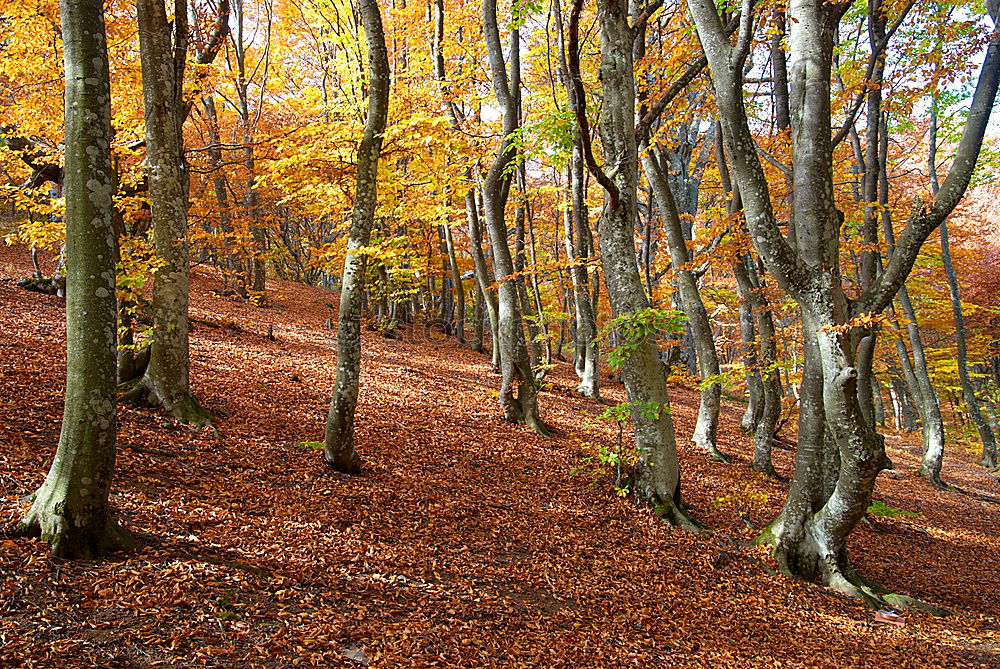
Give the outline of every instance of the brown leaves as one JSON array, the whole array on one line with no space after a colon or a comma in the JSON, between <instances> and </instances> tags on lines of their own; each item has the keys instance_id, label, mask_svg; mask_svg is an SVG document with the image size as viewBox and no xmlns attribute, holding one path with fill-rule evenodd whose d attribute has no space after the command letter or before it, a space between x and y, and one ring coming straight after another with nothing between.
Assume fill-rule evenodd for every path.
<instances>
[{"instance_id":1,"label":"brown leaves","mask_svg":"<svg viewBox=\"0 0 1000 669\"><path fill-rule=\"evenodd\" d=\"M145 541L135 554L89 564L50 559L43 543L19 540L0 543L0 664L47 666L363 666L362 656L378 667L599 667L702 666L707 667L996 666L994 583L1000 582L1000 534L995 505L966 495L932 490L914 476L879 477L877 498L923 515L879 521L882 534L863 525L851 544L863 573L895 589L961 611L947 620L909 612L905 630L875 628L868 610L813 587L766 573L775 567L766 548L739 545L754 536L741 517L760 528L776 514L785 496L785 486L749 470L750 443L738 432L740 406L725 406L719 443L738 458L733 465L713 464L688 445L697 407L696 391L671 388L686 499L715 535L707 538L669 529L649 512L615 497L607 480L569 473L579 465L581 442L614 444L614 428L593 419L602 407L574 396L575 376L565 363L553 370L540 400L543 414L561 436L548 440L499 421L489 360L423 328L401 329L397 341L366 334L357 435L366 473L348 479L323 468L317 452L298 444L320 438L333 381L334 336L321 326L330 313L328 292L276 281L267 311L211 294L215 284L195 271L193 317L241 323L241 331L200 327L193 334L194 390L220 419L219 435L172 425L160 416L122 406L120 441L142 449L121 448L113 493L121 520ZM2 248L0 255L0 331L17 334L15 347L0 338L0 483L0 517L12 522L23 508L18 500L41 482L58 437L63 351L60 302L13 288L12 279L29 271L25 251ZM962 489L998 495L997 485L962 456L949 453L945 470ZM890 453L900 472L913 471L920 448L892 439ZM608 382L603 390L611 402L626 401L621 386ZM776 467L790 474L793 454L776 450Z\"/></svg>"}]
</instances>

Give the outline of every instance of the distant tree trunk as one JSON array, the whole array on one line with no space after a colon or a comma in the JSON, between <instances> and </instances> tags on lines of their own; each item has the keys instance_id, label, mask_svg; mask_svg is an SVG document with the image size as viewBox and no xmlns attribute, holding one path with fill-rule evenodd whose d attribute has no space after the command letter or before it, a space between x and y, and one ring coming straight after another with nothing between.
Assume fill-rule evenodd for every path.
<instances>
[{"instance_id":1,"label":"distant tree trunk","mask_svg":"<svg viewBox=\"0 0 1000 669\"><path fill-rule=\"evenodd\" d=\"M127 393L128 399L162 408L180 421L198 426L210 423L211 417L191 394L189 375L189 252L187 236L187 219L189 179L183 152L182 128L185 112L182 92L187 51L186 1L176 0L174 22L168 22L163 0L137 0L145 116L147 161L149 169L149 196L156 253L164 265L155 271L153 282L153 336L149 364L144 375Z\"/></svg>"},{"instance_id":2,"label":"distant tree trunk","mask_svg":"<svg viewBox=\"0 0 1000 669\"><path fill-rule=\"evenodd\" d=\"M954 321L957 350L957 367L964 400L970 417L979 434L983 449L981 464L992 471L998 468L997 443L992 430L982 413L968 370L968 359L966 335L959 285L951 256L947 224L942 221L941 228L941 238L942 258L948 283ZM937 134L937 111L932 107L930 134L929 171L934 192L939 190L936 162Z\"/></svg>"},{"instance_id":3,"label":"distant tree trunk","mask_svg":"<svg viewBox=\"0 0 1000 669\"><path fill-rule=\"evenodd\" d=\"M917 403L917 410L920 416L923 442L923 457L918 472L933 484L939 486L943 485L940 477L943 463L944 445L944 428L940 410L939 398L930 380L922 341L914 309L905 285L900 289L898 297L904 316L907 320L906 327L913 355L912 368L916 387L911 388Z\"/></svg>"},{"instance_id":4,"label":"distant tree trunk","mask_svg":"<svg viewBox=\"0 0 1000 669\"><path fill-rule=\"evenodd\" d=\"M474 187L466 192L466 209L469 227L469 233L471 253L473 257L475 277L488 317L492 342L491 346L492 366L495 371L500 372L500 358L498 324L498 309L497 298L490 286L489 273L482 247L483 239L479 216L479 208Z\"/></svg>"},{"instance_id":5,"label":"distant tree trunk","mask_svg":"<svg viewBox=\"0 0 1000 669\"><path fill-rule=\"evenodd\" d=\"M65 406L59 445L45 481L31 497L32 505L14 531L21 536L40 536L51 544L53 554L67 558L89 558L131 546L134 540L111 518L108 499L116 458L116 236L113 198L116 180L111 159L111 91L102 0L61 0L60 7L65 74L65 173L67 289L66 303L67 343Z\"/></svg>"},{"instance_id":6,"label":"distant tree trunk","mask_svg":"<svg viewBox=\"0 0 1000 669\"><path fill-rule=\"evenodd\" d=\"M485 307L484 303L485 297L477 281L474 280L474 296L473 329L473 338L470 347L479 354L485 352L484 340L485 338Z\"/></svg>"},{"instance_id":7,"label":"distant tree trunk","mask_svg":"<svg viewBox=\"0 0 1000 669\"><path fill-rule=\"evenodd\" d=\"M223 168L222 152L220 147L221 139L214 98L210 95L202 97L202 102L210 144L207 152L212 170L212 182L217 204L219 208L219 222L215 234L221 237L221 252L225 254L223 277L223 293L231 289L243 297L247 297L245 276L242 270L238 254L234 252L235 242L231 220L228 186Z\"/></svg>"},{"instance_id":8,"label":"distant tree trunk","mask_svg":"<svg viewBox=\"0 0 1000 669\"><path fill-rule=\"evenodd\" d=\"M458 266L452 231L449 224L443 226L451 274L452 284L454 288L455 300L455 336L458 343L462 345L466 345L465 330L465 290L462 282L460 270Z\"/></svg>"},{"instance_id":9,"label":"distant tree trunk","mask_svg":"<svg viewBox=\"0 0 1000 669\"><path fill-rule=\"evenodd\" d=\"M566 248L568 260L572 262L570 273L572 282L575 319L574 339L575 357L575 369L580 382L576 391L583 396L595 400L600 400L599 349L597 338L596 298L591 297L587 264L591 251L592 238L586 202L586 170L580 128L576 126L572 130L573 144L567 176L570 193L570 206L567 210ZM554 0L553 7L559 39L560 74L566 88L571 107L575 104L575 90L569 74L560 0Z\"/></svg>"},{"instance_id":10,"label":"distant tree trunk","mask_svg":"<svg viewBox=\"0 0 1000 669\"><path fill-rule=\"evenodd\" d=\"M324 444L324 459L332 468L345 473L357 473L360 461L355 449L354 420L359 390L361 343L361 300L364 287L366 256L356 252L369 244L377 201L377 170L388 112L390 72L380 11L376 0L360 0L360 11L368 49L369 71L368 110L364 132L359 146L355 201L348 241L338 319L338 354L335 387L326 426Z\"/></svg>"}]
</instances>

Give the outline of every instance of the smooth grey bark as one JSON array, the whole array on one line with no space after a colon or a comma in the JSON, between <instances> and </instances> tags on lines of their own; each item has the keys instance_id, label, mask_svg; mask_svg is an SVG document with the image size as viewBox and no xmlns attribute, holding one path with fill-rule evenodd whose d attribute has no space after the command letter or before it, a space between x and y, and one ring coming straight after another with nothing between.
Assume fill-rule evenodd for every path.
<instances>
[{"instance_id":1,"label":"smooth grey bark","mask_svg":"<svg viewBox=\"0 0 1000 669\"><path fill-rule=\"evenodd\" d=\"M772 458L773 443L781 413L782 384L777 363L777 341L775 324L756 263L748 252L739 256L733 264L733 272L737 282L738 293L744 302L740 308L741 336L748 349L746 354L750 372L748 383L750 398L741 428L754 435L754 454L752 466L756 471L777 477ZM717 124L715 135L715 152L723 191L728 197L727 210L731 216L740 212L743 205L739 190L733 183L726 158L721 124ZM758 337L754 341L754 329ZM755 343L758 350L752 351Z\"/></svg>"},{"instance_id":2,"label":"smooth grey bark","mask_svg":"<svg viewBox=\"0 0 1000 669\"><path fill-rule=\"evenodd\" d=\"M336 379L324 436L324 460L329 466L342 473L357 473L360 468L360 460L355 447L354 422L359 390L361 359L361 316L366 264L366 255L356 252L369 244L377 202L378 164L388 115L390 72L380 11L376 0L359 0L359 7L367 44L369 69L367 118L359 147L354 206L349 234L342 282L337 341L338 352Z\"/></svg>"},{"instance_id":3,"label":"smooth grey bark","mask_svg":"<svg viewBox=\"0 0 1000 669\"><path fill-rule=\"evenodd\" d=\"M748 306L755 319L757 335L757 353L754 357L757 367L754 371L760 387L758 400L759 412L753 425L754 445L753 469L771 476L777 476L772 459L774 439L781 413L782 388L777 363L777 343L776 332L770 306L763 292L763 286L750 257L744 255L733 266L739 292L742 298L748 301Z\"/></svg>"},{"instance_id":4,"label":"smooth grey bark","mask_svg":"<svg viewBox=\"0 0 1000 669\"><path fill-rule=\"evenodd\" d=\"M583 140L587 167L608 194L598 229L604 279L614 317L630 316L650 308L636 259L634 232L637 218L638 148L635 131L635 86L632 48L633 33L628 21L629 9L626 0L599 0L598 7L601 41L600 79L603 87L604 102L599 127L604 161L615 168L609 176L596 163L589 145L589 134L579 66L578 33L582 0L574 0L569 27L568 51L570 71L575 89L574 110ZM659 516L670 522L692 528L695 524L686 516L680 497L680 472L665 373L659 358L656 336L647 336L636 342L622 363L622 374L632 412L637 461L631 474L632 491L636 498L650 505Z\"/></svg>"},{"instance_id":5,"label":"smooth grey bark","mask_svg":"<svg viewBox=\"0 0 1000 669\"><path fill-rule=\"evenodd\" d=\"M491 242L494 274L498 289L498 328L495 346L500 349L501 383L499 400L506 422L525 424L541 434L548 434L548 430L539 417L537 398L538 389L525 340L519 293L513 260L507 238L505 207L510 185L510 166L516 155L513 137L518 121L517 100L512 90L504 60L497 21L496 0L483 0L483 25L489 56L492 84L503 121L503 136L494 161L483 180L482 187L484 215ZM516 46L518 41L515 29L511 46Z\"/></svg>"},{"instance_id":6,"label":"smooth grey bark","mask_svg":"<svg viewBox=\"0 0 1000 669\"><path fill-rule=\"evenodd\" d=\"M680 305L686 316L697 355L698 368L702 381L701 395L697 419L692 439L696 447L710 455L712 459L725 462L729 460L717 447L718 420L721 403L720 367L710 320L700 294L695 276L688 266L691 260L674 197L664 169L650 150L642 150L641 155L642 165L655 197L662 219L667 239Z\"/></svg>"},{"instance_id":7,"label":"smooth grey bark","mask_svg":"<svg viewBox=\"0 0 1000 669\"><path fill-rule=\"evenodd\" d=\"M923 445L923 456L918 472L932 483L939 486L943 485L940 477L942 468L945 436L938 395L930 379L916 314L904 283L898 294L898 300L907 322L905 328L909 339L912 352L912 370L915 386L910 388L917 402L917 410L920 416Z\"/></svg>"},{"instance_id":8,"label":"smooth grey bark","mask_svg":"<svg viewBox=\"0 0 1000 669\"><path fill-rule=\"evenodd\" d=\"M570 275L572 286L575 324L574 333L574 346L575 352L574 367L579 379L577 391L582 396L596 400L600 400L600 359L595 301L591 296L587 266L592 240L586 203L585 163L580 128L575 124L572 132L573 142L567 174L571 205L567 209L565 234L567 258L570 262ZM576 91L571 81L567 58L565 34L560 0L552 0L556 27L559 37L559 60L560 76L566 89L570 107L574 108Z\"/></svg>"},{"instance_id":9,"label":"smooth grey bark","mask_svg":"<svg viewBox=\"0 0 1000 669\"><path fill-rule=\"evenodd\" d=\"M451 225L444 224L444 232L452 282L455 298L455 333L456 341L462 345L466 345L465 326L466 317L465 308L465 291L458 266Z\"/></svg>"},{"instance_id":10,"label":"smooth grey bark","mask_svg":"<svg viewBox=\"0 0 1000 669\"><path fill-rule=\"evenodd\" d=\"M61 0L60 7L65 75L65 146L67 374L63 420L58 448L46 479L32 497L32 506L13 531L23 536L40 536L51 545L53 554L67 558L89 558L132 546L133 540L111 517L108 500L116 458L116 296L115 261L117 244L113 201L116 179L111 159L111 92L102 0Z\"/></svg>"},{"instance_id":11,"label":"smooth grey bark","mask_svg":"<svg viewBox=\"0 0 1000 669\"><path fill-rule=\"evenodd\" d=\"M146 161L149 172L148 190L156 255L164 264L154 272L152 293L153 333L149 364L144 375L127 390L126 399L161 408L182 422L197 426L209 425L211 417L191 394L189 372L190 366L188 304L189 298L189 249L187 236L189 175L184 157L182 127L185 116L183 85L188 46L186 1L175 0L175 20L169 22L163 0L137 0L146 134Z\"/></svg>"},{"instance_id":12,"label":"smooth grey bark","mask_svg":"<svg viewBox=\"0 0 1000 669\"><path fill-rule=\"evenodd\" d=\"M949 242L947 222L942 222L940 227L942 259L948 284L955 328L957 352L956 359L960 383L968 413L979 435L983 448L982 465L992 471L998 468L997 445L993 431L983 415L969 373L967 343L959 283L952 259ZM937 148L937 111L932 107L930 127L928 166L932 187L935 192L939 189L936 158Z\"/></svg>"},{"instance_id":13,"label":"smooth grey bark","mask_svg":"<svg viewBox=\"0 0 1000 669\"><path fill-rule=\"evenodd\" d=\"M469 229L470 248L474 263L474 270L477 286L488 316L492 342L491 347L492 368L496 371L500 371L500 355L498 325L498 308L497 294L493 291L489 277L489 272L482 246L483 238L479 214L479 206L474 188L470 188L466 194L466 207Z\"/></svg>"},{"instance_id":14,"label":"smooth grey bark","mask_svg":"<svg viewBox=\"0 0 1000 669\"><path fill-rule=\"evenodd\" d=\"M856 351L851 339L862 334L847 324L852 317L884 310L904 283L922 243L959 201L967 186L981 146L987 120L994 103L1000 71L1000 36L991 40L956 159L937 199L916 208L889 262L868 291L854 301L845 295L839 260L841 215L834 203L830 87L835 35L841 18L850 5L810 0L792 0L789 6L788 39L791 126L794 162L791 171L795 195L792 205L796 243L793 247L781 232L771 204L769 188L749 125L742 88L742 72L751 48L754 29L753 1L743 0L739 36L734 46L729 40L713 0L687 0L709 66L734 178L740 189L750 236L765 265L781 286L801 306L804 337L809 354L804 373L822 380L822 392L801 396L799 447L795 475L785 507L760 540L773 544L779 567L787 574L813 580L877 606L912 601L891 594L857 573L849 561L847 539L868 508L877 473L891 464L885 453L883 438L875 432L858 405ZM824 458L817 442L830 443L840 457ZM828 489L815 485L816 474L835 483Z\"/></svg>"}]
</instances>

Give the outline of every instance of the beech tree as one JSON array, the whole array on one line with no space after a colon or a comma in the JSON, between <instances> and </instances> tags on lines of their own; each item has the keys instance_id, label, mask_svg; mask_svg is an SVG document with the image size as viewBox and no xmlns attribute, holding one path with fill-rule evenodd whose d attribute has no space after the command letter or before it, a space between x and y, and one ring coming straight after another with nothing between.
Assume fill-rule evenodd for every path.
<instances>
[{"instance_id":1,"label":"beech tree","mask_svg":"<svg viewBox=\"0 0 1000 669\"><path fill-rule=\"evenodd\" d=\"M173 20L169 22L163 0L137 0L137 8L145 117L147 163L149 171L148 190L156 252L163 265L155 271L153 281L153 337L148 365L143 376L126 392L129 399L158 407L185 423L200 426L211 423L211 417L191 393L188 304L190 278L188 236L188 201L189 181L183 147L183 124L186 116L183 87L188 49L187 0L175 0Z\"/></svg>"},{"instance_id":2,"label":"beech tree","mask_svg":"<svg viewBox=\"0 0 1000 669\"><path fill-rule=\"evenodd\" d=\"M380 11L376 0L360 0L359 8L367 44L369 69L367 118L358 151L355 198L343 275L338 322L336 382L326 425L324 444L324 459L329 466L344 473L357 473L360 468L360 459L355 449L354 420L359 390L361 343L361 310L367 255L362 251L369 243L377 202L378 164L388 115L390 72Z\"/></svg>"},{"instance_id":3,"label":"beech tree","mask_svg":"<svg viewBox=\"0 0 1000 669\"><path fill-rule=\"evenodd\" d=\"M511 32L510 76L505 65L497 18L496 0L483 0L483 28L488 51L493 88L502 117L502 139L493 162L482 181L483 211L493 254L493 269L498 288L497 338L494 345L500 349L501 383L499 399L505 418L508 422L525 424L541 434L547 434L548 430L539 417L537 399L538 387L525 339L522 311L529 305L523 304L519 284L523 279L516 275L514 262L507 239L505 212L512 181L516 150L513 136L519 125L520 65L519 57L520 39L516 26Z\"/></svg>"},{"instance_id":4,"label":"beech tree","mask_svg":"<svg viewBox=\"0 0 1000 669\"><path fill-rule=\"evenodd\" d=\"M42 486L31 496L32 506L14 530L17 534L43 537L57 557L88 558L129 547L133 541L111 516L108 501L116 455L116 345L117 339L115 261L117 243L113 199L117 183L111 160L111 93L103 5L102 0L62 0L60 4L65 76L65 164L67 298L66 302L67 352L65 402L61 434L54 460Z\"/></svg>"},{"instance_id":5,"label":"beech tree","mask_svg":"<svg viewBox=\"0 0 1000 669\"><path fill-rule=\"evenodd\" d=\"M840 269L840 229L843 217L834 204L831 73L838 26L851 3L828 3L815 0L793 0L788 7L788 74L790 91L793 195L790 236L784 236L772 206L768 184L749 124L743 92L743 69L751 48L755 22L753 0L741 4L740 29L733 45L713 0L687 0L710 70L735 183L739 189L752 242L773 277L801 308L805 358L802 384L796 467L787 502L760 540L772 544L782 572L813 580L876 605L905 599L862 577L851 564L846 541L868 507L878 472L892 465L885 453L884 441L860 407L859 380L858 343L861 336L873 336L871 317L886 308L902 287L925 240L957 205L966 190L979 154L988 119L995 100L1000 69L1000 38L994 33L987 50L968 117L951 169L933 201L918 203L885 266L859 298L848 299Z\"/></svg>"}]
</instances>

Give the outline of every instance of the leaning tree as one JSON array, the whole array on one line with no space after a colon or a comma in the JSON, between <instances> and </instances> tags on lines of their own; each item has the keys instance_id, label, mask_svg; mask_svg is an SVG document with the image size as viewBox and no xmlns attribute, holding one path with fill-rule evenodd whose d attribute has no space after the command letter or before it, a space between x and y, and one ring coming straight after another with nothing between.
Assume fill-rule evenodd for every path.
<instances>
[{"instance_id":1,"label":"leaning tree","mask_svg":"<svg viewBox=\"0 0 1000 669\"><path fill-rule=\"evenodd\" d=\"M815 581L879 606L888 601L908 601L867 580L851 566L846 541L868 508L878 472L890 465L883 442L862 407L859 379L869 377L871 360L858 358L860 340L875 335L872 316L885 310L902 287L925 240L952 211L965 193L981 148L986 125L995 100L1000 69L1000 35L991 38L953 164L934 198L917 202L887 261L865 291L852 299L846 291L840 265L842 215L834 200L831 80L838 27L853 2L791 0L787 12L792 155L791 178L792 191L790 234L784 235L772 207L769 188L748 119L742 79L756 24L753 0L742 0L740 28L732 43L714 0L687 0L709 66L734 184L739 190L751 239L769 272L801 308L805 358L801 392L797 459L789 496L783 510L761 539L772 544L781 570L787 574ZM882 55L874 49L873 61Z\"/></svg>"}]
</instances>

